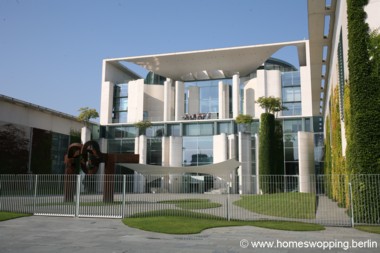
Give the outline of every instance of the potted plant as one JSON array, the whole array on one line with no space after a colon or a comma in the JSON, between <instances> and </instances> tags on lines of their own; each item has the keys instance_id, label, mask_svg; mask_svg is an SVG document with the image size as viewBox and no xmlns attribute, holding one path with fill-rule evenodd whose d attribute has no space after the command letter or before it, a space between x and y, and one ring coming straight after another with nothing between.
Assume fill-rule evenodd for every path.
<instances>
[{"instance_id":1,"label":"potted plant","mask_svg":"<svg viewBox=\"0 0 380 253\"><path fill-rule=\"evenodd\" d=\"M238 125L238 129L240 132L249 133L251 132L251 124L253 120L252 116L248 114L240 114L236 117L235 121Z\"/></svg>"},{"instance_id":2,"label":"potted plant","mask_svg":"<svg viewBox=\"0 0 380 253\"><path fill-rule=\"evenodd\" d=\"M146 120L144 120L134 123L134 125L137 129L138 128L139 135L145 135L146 131L146 129L152 126L152 123L150 121Z\"/></svg>"}]
</instances>

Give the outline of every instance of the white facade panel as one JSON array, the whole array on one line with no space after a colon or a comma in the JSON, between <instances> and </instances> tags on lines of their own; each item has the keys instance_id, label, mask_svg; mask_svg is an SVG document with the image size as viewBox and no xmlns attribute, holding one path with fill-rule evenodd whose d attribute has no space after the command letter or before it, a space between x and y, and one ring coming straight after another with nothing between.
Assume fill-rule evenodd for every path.
<instances>
[{"instance_id":1,"label":"white facade panel","mask_svg":"<svg viewBox=\"0 0 380 253\"><path fill-rule=\"evenodd\" d=\"M129 123L133 123L138 122L143 120L144 102L144 79L138 79L140 80L130 81L128 84L128 117L127 122Z\"/></svg>"},{"instance_id":2,"label":"white facade panel","mask_svg":"<svg viewBox=\"0 0 380 253\"><path fill-rule=\"evenodd\" d=\"M147 114L147 119L150 121L161 121L163 120L164 98L164 86L160 85L145 85L144 94L144 105L143 109Z\"/></svg>"},{"instance_id":3,"label":"white facade panel","mask_svg":"<svg viewBox=\"0 0 380 253\"><path fill-rule=\"evenodd\" d=\"M73 130L79 131L83 127L83 123L78 121L73 117L72 119L60 116L56 114L46 111L43 109L39 110L36 108L30 107L23 105L14 103L10 103L4 100L0 100L0 122L10 123L25 126L42 129L59 133L67 135L70 135L70 131Z\"/></svg>"},{"instance_id":4,"label":"white facade panel","mask_svg":"<svg viewBox=\"0 0 380 253\"><path fill-rule=\"evenodd\" d=\"M213 163L217 163L222 162L227 160L227 154L228 150L227 137L225 133L221 133L220 135L214 135L213 138Z\"/></svg>"},{"instance_id":5,"label":"white facade panel","mask_svg":"<svg viewBox=\"0 0 380 253\"><path fill-rule=\"evenodd\" d=\"M103 82L102 85L101 92L100 113L100 124L105 125L112 123L112 118L113 100L114 86L112 82Z\"/></svg>"},{"instance_id":6,"label":"white facade panel","mask_svg":"<svg viewBox=\"0 0 380 253\"><path fill-rule=\"evenodd\" d=\"M299 191L309 193L315 193L316 189L315 180L315 170L314 147L314 133L310 132L304 132L298 131L298 145L299 167Z\"/></svg>"},{"instance_id":7,"label":"white facade panel","mask_svg":"<svg viewBox=\"0 0 380 253\"><path fill-rule=\"evenodd\" d=\"M176 121L181 120L185 113L184 102L184 82L178 81L176 81L175 84L175 119Z\"/></svg>"},{"instance_id":8,"label":"white facade panel","mask_svg":"<svg viewBox=\"0 0 380 253\"><path fill-rule=\"evenodd\" d=\"M171 152L169 161L169 165L172 167L181 167L182 165L182 157L183 143L183 139L182 137L178 137L170 136L169 144L170 146L170 152Z\"/></svg>"}]
</instances>

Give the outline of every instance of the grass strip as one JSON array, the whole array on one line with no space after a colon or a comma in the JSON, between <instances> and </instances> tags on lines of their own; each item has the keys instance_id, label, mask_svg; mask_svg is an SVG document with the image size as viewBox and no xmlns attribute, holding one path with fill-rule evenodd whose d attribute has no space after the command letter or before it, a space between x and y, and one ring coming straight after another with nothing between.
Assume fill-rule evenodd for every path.
<instances>
[{"instance_id":1,"label":"grass strip","mask_svg":"<svg viewBox=\"0 0 380 253\"><path fill-rule=\"evenodd\" d=\"M291 218L310 219L315 219L316 203L316 198L314 194L308 193L304 193L292 192L290 193L278 193L274 194L254 195L247 195L243 196L240 200L233 202L234 205L241 207L252 212L271 216Z\"/></svg>"},{"instance_id":2,"label":"grass strip","mask_svg":"<svg viewBox=\"0 0 380 253\"><path fill-rule=\"evenodd\" d=\"M221 207L222 205L218 203L212 202L211 203L209 199L180 199L176 200L168 200L157 202L159 203L170 204L174 204L177 206L176 207L184 209L207 209Z\"/></svg>"},{"instance_id":3,"label":"grass strip","mask_svg":"<svg viewBox=\"0 0 380 253\"><path fill-rule=\"evenodd\" d=\"M123 219L123 223L128 226L147 231L171 234L196 234L201 232L206 229L219 227L240 226L254 226L272 229L292 231L311 231L324 230L323 226L316 224L298 222L280 221L239 221L235 220L231 221L224 220L219 217L210 215L198 214L197 217L193 217L194 213L184 210L162 210L162 212L153 212L141 213L131 218L127 218ZM166 216L160 216L158 215L166 213ZM170 216L169 213L177 215L175 216Z\"/></svg>"},{"instance_id":4,"label":"grass strip","mask_svg":"<svg viewBox=\"0 0 380 253\"><path fill-rule=\"evenodd\" d=\"M367 232L372 233L380 234L380 226L375 225L373 226L359 225L354 227L356 228L356 229Z\"/></svg>"},{"instance_id":5,"label":"grass strip","mask_svg":"<svg viewBox=\"0 0 380 253\"><path fill-rule=\"evenodd\" d=\"M0 221L4 221L17 218L31 216L31 214L20 213L8 212L0 211Z\"/></svg>"}]
</instances>

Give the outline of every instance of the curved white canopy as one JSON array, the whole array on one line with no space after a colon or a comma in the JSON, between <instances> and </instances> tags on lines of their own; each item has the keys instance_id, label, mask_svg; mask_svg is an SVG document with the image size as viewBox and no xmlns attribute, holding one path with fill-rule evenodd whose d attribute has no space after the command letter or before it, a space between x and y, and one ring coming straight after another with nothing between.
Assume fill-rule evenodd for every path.
<instances>
[{"instance_id":1,"label":"curved white canopy","mask_svg":"<svg viewBox=\"0 0 380 253\"><path fill-rule=\"evenodd\" d=\"M109 59L107 61L127 62L136 64L159 75L179 81L185 81L215 79L230 77L236 73L240 73L240 76L245 76L253 72L259 67L278 50L284 47L291 46L297 46L300 66L306 66L306 41L294 41L288 42L269 44L225 48L174 53L143 56Z\"/></svg>"}]
</instances>

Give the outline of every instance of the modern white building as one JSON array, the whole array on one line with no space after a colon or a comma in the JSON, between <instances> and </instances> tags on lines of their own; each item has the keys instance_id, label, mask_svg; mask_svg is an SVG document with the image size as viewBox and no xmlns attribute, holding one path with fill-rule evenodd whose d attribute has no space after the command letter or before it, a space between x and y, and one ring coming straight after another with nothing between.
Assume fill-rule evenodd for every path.
<instances>
[{"instance_id":1,"label":"modern white building","mask_svg":"<svg viewBox=\"0 0 380 253\"><path fill-rule=\"evenodd\" d=\"M289 176L289 191L299 186L291 179L297 175L309 175L319 171L322 163L323 127L320 111L320 88L314 90L311 83L311 73L309 40L290 42L164 54L120 58L103 60L103 66L100 123L102 127L103 138L102 143L103 152L132 152L140 155L140 163L168 167L176 167L199 166L218 163L232 159L238 160L241 164L237 171L231 175L234 192L251 193L259 190L255 185L255 177L258 173L257 154L258 132L260 115L264 112L255 101L260 97L278 96L289 110L281 112L277 115L283 126L284 138L284 167L283 174ZM299 69L284 61L270 57L276 52L285 47L295 47L298 53ZM239 132L234 119L240 114L248 114L254 117L254 121L249 132ZM144 135L139 135L134 123L149 119L153 124ZM135 64L147 70L147 75L142 77L130 69L130 64ZM120 170L129 173L134 173L121 167Z\"/></svg>"}]
</instances>

